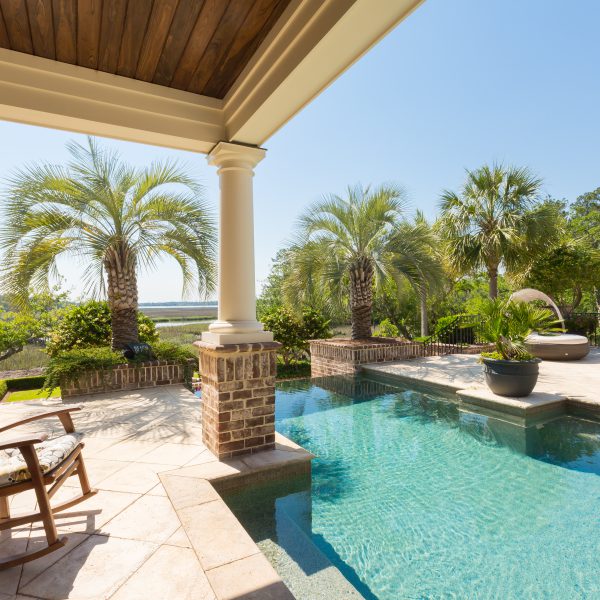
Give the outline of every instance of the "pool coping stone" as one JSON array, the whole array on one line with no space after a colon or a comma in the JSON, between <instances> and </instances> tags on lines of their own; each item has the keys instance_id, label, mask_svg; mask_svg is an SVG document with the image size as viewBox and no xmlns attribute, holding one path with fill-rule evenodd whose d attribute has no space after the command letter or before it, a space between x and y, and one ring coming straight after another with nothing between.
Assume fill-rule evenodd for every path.
<instances>
[{"instance_id":1,"label":"pool coping stone","mask_svg":"<svg viewBox=\"0 0 600 600\"><path fill-rule=\"evenodd\" d=\"M245 593L242 589L236 600L264 597L270 600L290 600L294 597L255 543L221 497L221 492L260 482L300 475L310 475L313 455L281 434L276 433L275 449L225 460L216 460L159 473L159 477L207 577L219 600L231 599L229 592L222 596L224 588L221 581L229 565L234 563L241 568L247 563L252 573L252 589Z\"/></svg>"}]
</instances>

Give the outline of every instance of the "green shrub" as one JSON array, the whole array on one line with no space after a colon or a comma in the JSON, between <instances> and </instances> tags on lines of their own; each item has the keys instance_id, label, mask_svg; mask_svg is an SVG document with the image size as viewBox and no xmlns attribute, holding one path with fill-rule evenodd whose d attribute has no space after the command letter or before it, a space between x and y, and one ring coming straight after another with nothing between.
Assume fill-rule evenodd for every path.
<instances>
[{"instance_id":1,"label":"green shrub","mask_svg":"<svg viewBox=\"0 0 600 600\"><path fill-rule=\"evenodd\" d=\"M399 337L400 333L398 327L386 318L380 322L376 335L378 337L385 337L394 338Z\"/></svg>"},{"instance_id":2,"label":"green shrub","mask_svg":"<svg viewBox=\"0 0 600 600\"><path fill-rule=\"evenodd\" d=\"M43 389L49 392L53 389L60 386L61 381L66 382L76 382L82 374L90 370L105 370L127 362L121 354L113 351L108 347L90 347L88 348L76 348L58 353L52 356L46 370Z\"/></svg>"},{"instance_id":3,"label":"green shrub","mask_svg":"<svg viewBox=\"0 0 600 600\"><path fill-rule=\"evenodd\" d=\"M311 371L311 365L309 360L299 360L291 364L287 365L280 363L277 366L277 379L299 378L310 377Z\"/></svg>"},{"instance_id":4,"label":"green shrub","mask_svg":"<svg viewBox=\"0 0 600 600\"><path fill-rule=\"evenodd\" d=\"M14 379L10 379L6 380L6 383L8 391L12 391L31 390L41 388L44 382L45 378L42 374L41 376L33 376Z\"/></svg>"},{"instance_id":5,"label":"green shrub","mask_svg":"<svg viewBox=\"0 0 600 600\"><path fill-rule=\"evenodd\" d=\"M308 352L309 348L309 341L316 339L327 339L332 337L330 326L330 320L325 318L321 312L312 308L304 308L302 312L301 323L301 336L303 340L303 346L305 351Z\"/></svg>"},{"instance_id":6,"label":"green shrub","mask_svg":"<svg viewBox=\"0 0 600 600\"><path fill-rule=\"evenodd\" d=\"M303 309L301 318L296 317L292 311L281 306L270 311L262 317L265 328L273 333L274 339L282 344L279 353L282 358L284 365L289 365L293 361L301 360L309 350L309 340L327 338L331 337L328 320L323 317L318 311L309 308Z\"/></svg>"},{"instance_id":7,"label":"green shrub","mask_svg":"<svg viewBox=\"0 0 600 600\"><path fill-rule=\"evenodd\" d=\"M8 390L8 389L6 381L2 380L0 380L0 399L1 401L6 394Z\"/></svg>"},{"instance_id":8,"label":"green shrub","mask_svg":"<svg viewBox=\"0 0 600 600\"><path fill-rule=\"evenodd\" d=\"M520 354L518 360L517 358L505 359L503 355L500 352L495 351L491 352L481 352L481 358L487 358L495 360L515 360L523 361L532 360L536 357L527 352L523 352Z\"/></svg>"},{"instance_id":9,"label":"green shrub","mask_svg":"<svg viewBox=\"0 0 600 600\"><path fill-rule=\"evenodd\" d=\"M107 302L90 301L64 310L62 317L56 326L50 333L50 340L47 346L48 353L53 356L62 351L86 347L111 345L111 319L110 310ZM158 340L158 335L153 321L142 313L138 312L139 341L151 344Z\"/></svg>"},{"instance_id":10,"label":"green shrub","mask_svg":"<svg viewBox=\"0 0 600 600\"><path fill-rule=\"evenodd\" d=\"M156 359L159 360L165 360L172 361L184 364L191 359L197 360L197 355L192 351L186 347L173 343L165 341L160 341L152 345L152 350Z\"/></svg>"}]
</instances>

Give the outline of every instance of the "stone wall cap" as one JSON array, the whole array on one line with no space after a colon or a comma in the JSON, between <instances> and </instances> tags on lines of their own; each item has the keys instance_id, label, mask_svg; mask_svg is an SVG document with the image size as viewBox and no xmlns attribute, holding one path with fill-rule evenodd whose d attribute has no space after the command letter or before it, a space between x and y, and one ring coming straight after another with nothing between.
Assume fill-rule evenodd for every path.
<instances>
[{"instance_id":1,"label":"stone wall cap","mask_svg":"<svg viewBox=\"0 0 600 600\"><path fill-rule=\"evenodd\" d=\"M266 350L276 350L283 346L278 342L261 342L232 344L223 344L221 345L199 340L193 344L201 350L216 352L231 353L254 352Z\"/></svg>"},{"instance_id":2,"label":"stone wall cap","mask_svg":"<svg viewBox=\"0 0 600 600\"><path fill-rule=\"evenodd\" d=\"M315 344L326 346L359 350L364 349L376 348L384 346L390 347L395 346L404 346L413 344L418 345L424 343L420 342L411 341L401 338L374 337L370 338L362 339L336 338L314 340L309 340L310 345Z\"/></svg>"}]
</instances>

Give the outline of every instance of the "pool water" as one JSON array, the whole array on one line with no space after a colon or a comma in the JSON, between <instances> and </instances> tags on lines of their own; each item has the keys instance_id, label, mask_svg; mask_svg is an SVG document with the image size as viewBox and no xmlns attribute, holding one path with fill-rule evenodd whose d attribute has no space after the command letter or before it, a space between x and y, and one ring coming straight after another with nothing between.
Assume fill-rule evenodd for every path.
<instances>
[{"instance_id":1,"label":"pool water","mask_svg":"<svg viewBox=\"0 0 600 600\"><path fill-rule=\"evenodd\" d=\"M328 377L316 384L304 381L279 384L276 402L276 424L278 431L314 453L312 480L272 484L229 495L226 500L299 599L362 597L383 600L456 598L463 599L551 599L600 598L600 423L565 416L526 429L504 421L460 410L456 404L435 393L402 388L364 379ZM309 586L322 575L319 592Z\"/></svg>"}]
</instances>

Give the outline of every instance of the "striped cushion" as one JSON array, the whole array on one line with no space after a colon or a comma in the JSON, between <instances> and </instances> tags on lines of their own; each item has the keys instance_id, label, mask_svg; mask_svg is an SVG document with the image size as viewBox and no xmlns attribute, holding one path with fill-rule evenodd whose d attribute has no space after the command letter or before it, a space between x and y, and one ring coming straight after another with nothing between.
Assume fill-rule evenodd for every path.
<instances>
[{"instance_id":1,"label":"striped cushion","mask_svg":"<svg viewBox=\"0 0 600 600\"><path fill-rule=\"evenodd\" d=\"M61 464L65 459L77 446L81 438L81 434L73 433L61 436L35 445L35 449L37 453L42 473L46 473L50 471ZM32 477L19 449L14 448L2 451L0 451L0 486L9 485L16 482L28 481Z\"/></svg>"}]
</instances>

